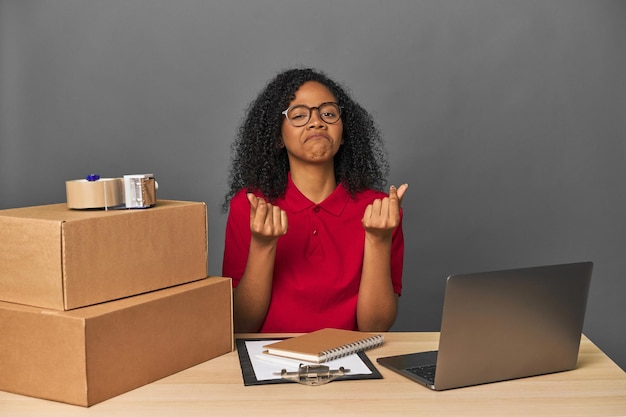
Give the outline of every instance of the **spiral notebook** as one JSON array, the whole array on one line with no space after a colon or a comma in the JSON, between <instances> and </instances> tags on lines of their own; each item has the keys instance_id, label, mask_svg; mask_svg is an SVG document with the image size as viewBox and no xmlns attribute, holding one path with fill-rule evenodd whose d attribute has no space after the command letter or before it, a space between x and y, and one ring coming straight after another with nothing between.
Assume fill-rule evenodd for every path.
<instances>
[{"instance_id":1,"label":"spiral notebook","mask_svg":"<svg viewBox=\"0 0 626 417\"><path fill-rule=\"evenodd\" d=\"M374 334L348 330L329 328L323 329L270 344L264 346L268 354L316 363L322 363L348 355L377 347L384 343L384 338L382 334Z\"/></svg>"}]
</instances>

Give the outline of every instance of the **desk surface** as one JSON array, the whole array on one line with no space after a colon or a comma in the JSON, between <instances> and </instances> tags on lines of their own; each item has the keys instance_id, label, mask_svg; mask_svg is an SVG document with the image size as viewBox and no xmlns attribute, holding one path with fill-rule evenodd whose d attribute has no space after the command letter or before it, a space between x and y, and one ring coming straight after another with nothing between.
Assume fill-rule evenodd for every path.
<instances>
[{"instance_id":1,"label":"desk surface","mask_svg":"<svg viewBox=\"0 0 626 417\"><path fill-rule=\"evenodd\" d=\"M237 352L232 352L88 408L47 401L8 393L0 392L0 415L13 417L28 416L66 417L79 416L134 416L167 417L208 416L310 416L346 415L373 416L408 415L442 416L446 415L483 416L547 415L552 416L626 416L626 374L587 338L583 336L577 370L440 392L432 391L378 365L384 380L337 381L323 386L312 387L295 384L264 385L244 387ZM368 355L375 364L376 357L437 349L439 333L386 333L384 346L368 351ZM254 338L260 335L240 335Z\"/></svg>"}]
</instances>

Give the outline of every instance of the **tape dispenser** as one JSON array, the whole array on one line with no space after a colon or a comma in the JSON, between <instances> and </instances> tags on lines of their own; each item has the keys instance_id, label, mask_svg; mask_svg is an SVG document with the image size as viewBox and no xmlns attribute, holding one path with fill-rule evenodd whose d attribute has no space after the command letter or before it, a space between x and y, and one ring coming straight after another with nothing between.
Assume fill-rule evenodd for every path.
<instances>
[{"instance_id":1,"label":"tape dispenser","mask_svg":"<svg viewBox=\"0 0 626 417\"><path fill-rule=\"evenodd\" d=\"M125 175L121 178L102 178L97 174L89 174L85 179L71 180L66 181L66 195L68 209L133 209L148 208L156 205L156 192L158 184L152 174L145 174Z\"/></svg>"}]
</instances>

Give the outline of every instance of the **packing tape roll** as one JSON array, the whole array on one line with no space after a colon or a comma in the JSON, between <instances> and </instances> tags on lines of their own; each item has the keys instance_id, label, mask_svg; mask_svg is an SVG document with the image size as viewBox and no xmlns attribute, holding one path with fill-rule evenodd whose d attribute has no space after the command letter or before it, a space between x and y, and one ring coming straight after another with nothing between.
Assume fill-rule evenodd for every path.
<instances>
[{"instance_id":1,"label":"packing tape roll","mask_svg":"<svg viewBox=\"0 0 626 417\"><path fill-rule=\"evenodd\" d=\"M124 182L122 178L101 178L94 181L89 181L85 179L72 180L66 181L66 195L68 208L73 209L105 208L118 206L125 203L124 190Z\"/></svg>"}]
</instances>

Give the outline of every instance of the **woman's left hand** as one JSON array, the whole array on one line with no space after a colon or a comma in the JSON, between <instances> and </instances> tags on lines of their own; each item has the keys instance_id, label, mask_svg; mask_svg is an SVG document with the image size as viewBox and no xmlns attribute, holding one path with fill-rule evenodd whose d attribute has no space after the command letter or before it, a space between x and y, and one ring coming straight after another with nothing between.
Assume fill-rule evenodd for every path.
<instances>
[{"instance_id":1,"label":"woman's left hand","mask_svg":"<svg viewBox=\"0 0 626 417\"><path fill-rule=\"evenodd\" d=\"M377 199L367 206L362 221L363 226L366 232L380 238L391 237L393 230L400 224L400 210L402 199L409 185L405 183L397 188L393 185L390 187L389 196L382 199Z\"/></svg>"}]
</instances>

